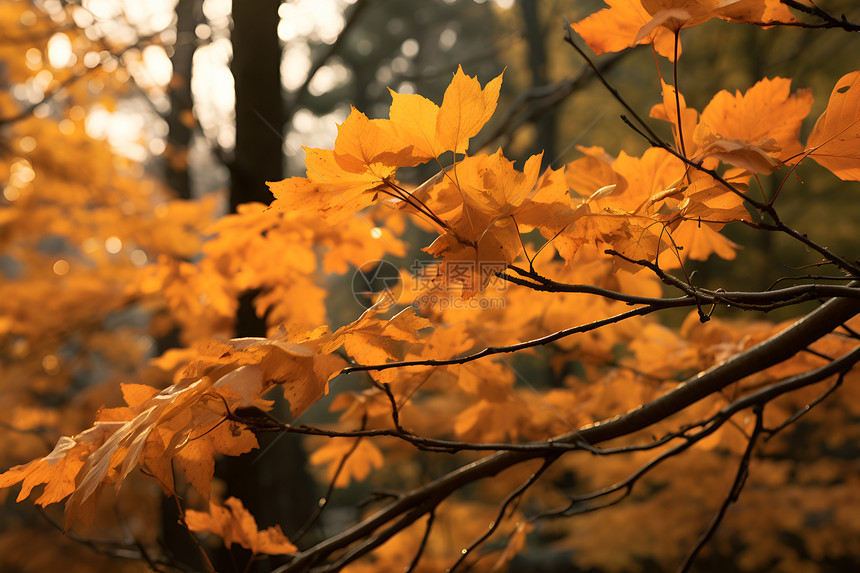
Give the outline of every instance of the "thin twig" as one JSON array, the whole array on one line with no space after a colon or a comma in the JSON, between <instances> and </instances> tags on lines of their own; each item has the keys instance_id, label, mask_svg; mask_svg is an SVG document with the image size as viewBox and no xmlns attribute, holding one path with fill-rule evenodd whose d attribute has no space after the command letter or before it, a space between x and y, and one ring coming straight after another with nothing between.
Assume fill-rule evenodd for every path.
<instances>
[{"instance_id":1,"label":"thin twig","mask_svg":"<svg viewBox=\"0 0 860 573\"><path fill-rule=\"evenodd\" d=\"M435 509L431 509L428 513L428 519L425 528L424 534L413 558L408 567L403 573L413 573L419 563L427 544L435 519Z\"/></svg>"},{"instance_id":2,"label":"thin twig","mask_svg":"<svg viewBox=\"0 0 860 573\"><path fill-rule=\"evenodd\" d=\"M536 483L542 474L547 470L557 457L553 457L545 459L543 465L535 472L523 483L510 493L503 501L495 519L484 533L477 538L466 548L462 550L458 560L446 571L453 573L475 549L485 542L499 527L505 516L507 509L511 503L521 498L530 487Z\"/></svg>"},{"instance_id":3,"label":"thin twig","mask_svg":"<svg viewBox=\"0 0 860 573\"><path fill-rule=\"evenodd\" d=\"M678 573L687 573L703 547L711 538L722 521L729 506L737 500L745 484L749 474L749 466L752 454L763 429L763 406L755 406L753 410L756 417L756 423L738 467L734 481L728 494L706 529L678 568Z\"/></svg>"},{"instance_id":4,"label":"thin twig","mask_svg":"<svg viewBox=\"0 0 860 573\"><path fill-rule=\"evenodd\" d=\"M661 141L661 139L652 129L625 100L621 95L606 79L602 72L577 44L573 39L572 34L572 29L569 24L566 24L566 29L565 42L571 45L586 62L603 85L620 104L632 115L653 141ZM667 144L663 143L664 147Z\"/></svg>"},{"instance_id":5,"label":"thin twig","mask_svg":"<svg viewBox=\"0 0 860 573\"><path fill-rule=\"evenodd\" d=\"M334 491L336 482L343 471L347 462L357 449L363 436L357 436L351 448L341 459L330 481L326 492L324 496L317 505L315 509L302 526L293 536L293 542L304 536L317 521L328 504ZM362 422L362 430L366 424L367 416L365 413Z\"/></svg>"}]
</instances>

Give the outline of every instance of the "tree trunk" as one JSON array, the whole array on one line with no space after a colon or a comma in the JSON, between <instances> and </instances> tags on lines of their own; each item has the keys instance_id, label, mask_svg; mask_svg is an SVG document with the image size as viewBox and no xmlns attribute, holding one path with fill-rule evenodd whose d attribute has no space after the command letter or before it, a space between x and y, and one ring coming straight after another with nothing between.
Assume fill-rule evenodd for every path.
<instances>
[{"instance_id":1,"label":"tree trunk","mask_svg":"<svg viewBox=\"0 0 860 573\"><path fill-rule=\"evenodd\" d=\"M236 143L234 159L231 169L232 176L230 206L234 212L237 205L244 202L257 201L268 204L273 198L264 182L282 178L283 150L282 132L284 123L280 71L281 49L277 33L279 0L258 0L250 1L233 0L233 29L232 34L233 58L231 67L235 82L236 98Z\"/></svg>"},{"instance_id":2,"label":"tree trunk","mask_svg":"<svg viewBox=\"0 0 860 573\"><path fill-rule=\"evenodd\" d=\"M167 161L165 177L167 183L176 193L178 197L188 199L192 196L188 165L188 152L193 133L193 100L191 90L191 80L193 57L196 50L196 39L195 28L201 18L203 0L178 0L175 11L177 18L177 36L170 59L173 69L173 73L168 91L171 108L166 118L168 125L167 148L165 155Z\"/></svg>"},{"instance_id":3,"label":"tree trunk","mask_svg":"<svg viewBox=\"0 0 860 573\"><path fill-rule=\"evenodd\" d=\"M545 43L545 31L541 28L537 0L522 0L520 4L525 24L525 32L528 45L528 59L529 67L532 73L532 87L537 88L546 86L550 83L547 71L547 55ZM557 106L550 106L535 115L535 124L536 140L534 146L537 150L543 150L544 154L542 162L544 168L556 157L555 147Z\"/></svg>"},{"instance_id":4,"label":"tree trunk","mask_svg":"<svg viewBox=\"0 0 860 573\"><path fill-rule=\"evenodd\" d=\"M230 208L235 212L238 204L254 201L269 204L273 198L264 182L281 179L283 168L283 105L280 75L281 48L277 34L279 0L233 0L233 55L231 69L235 80L236 102L236 142L233 161L230 166L231 178ZM218 476L226 482L225 496L237 496L255 517L259 528L279 524L288 536L299 529L316 504L313 483L306 471L306 457L295 436L262 434L257 437L261 448L238 458L224 458L219 466ZM252 292L242 296L236 319L235 336L266 336L266 321L254 312ZM236 561L241 569L248 554L234 548L233 558L224 552L215 555L215 570L231 571ZM255 564L249 571L268 570L264 561Z\"/></svg>"},{"instance_id":5,"label":"tree trunk","mask_svg":"<svg viewBox=\"0 0 860 573\"><path fill-rule=\"evenodd\" d=\"M193 101L191 89L192 62L197 43L195 28L201 18L203 0L178 0L175 10L177 34L170 59L173 71L167 94L170 101L170 110L164 118L168 125L167 148L164 154L165 164L164 180L180 199L190 199L192 194L187 161L189 147L193 133L192 125L189 120L192 116ZM198 547L194 544L187 530L180 524L178 510L174 499L163 496L161 506L162 512L161 533L165 547L173 559L199 568L203 567ZM159 355L168 349L179 347L178 331L174 331L158 341Z\"/></svg>"}]
</instances>

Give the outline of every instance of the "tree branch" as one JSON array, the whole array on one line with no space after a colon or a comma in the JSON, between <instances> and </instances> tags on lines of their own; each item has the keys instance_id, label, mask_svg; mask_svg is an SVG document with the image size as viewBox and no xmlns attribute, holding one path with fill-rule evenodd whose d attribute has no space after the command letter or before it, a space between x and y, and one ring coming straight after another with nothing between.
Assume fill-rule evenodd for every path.
<instances>
[{"instance_id":1,"label":"tree branch","mask_svg":"<svg viewBox=\"0 0 860 573\"><path fill-rule=\"evenodd\" d=\"M751 374L782 362L829 333L860 312L860 300L852 297L830 300L786 329L759 344L692 377L673 390L630 412L561 436L554 441L572 443L583 442L594 445L644 429L682 410L692 404ZM313 569L315 565L332 554L358 543L348 554L365 553L434 508L444 499L467 484L492 476L519 463L547 456L538 452L502 452L481 459L453 471L429 483L405 493L362 521L304 551L300 551L290 563L276 569L273 573L290 573L334 570L328 567ZM735 402L735 407L741 407L745 400L751 401L748 407L769 396L783 393L794 384L808 384L847 369L860 361L860 347L826 366L786 381L778 388L771 387Z\"/></svg>"},{"instance_id":2,"label":"tree branch","mask_svg":"<svg viewBox=\"0 0 860 573\"><path fill-rule=\"evenodd\" d=\"M678 573L684 573L688 572L698 554L713 535L724 517L729 506L737 500L749 474L749 466L755 446L763 430L763 406L756 406L754 410L756 422L752 435L749 437L747 445L738 467L734 481L728 494L706 529L702 534L696 544L691 550L678 568Z\"/></svg>"},{"instance_id":3,"label":"tree branch","mask_svg":"<svg viewBox=\"0 0 860 573\"><path fill-rule=\"evenodd\" d=\"M441 366L467 363L488 356L505 353L510 353L529 348L545 345L565 337L595 330L637 316L643 316L665 308L673 308L685 306L689 303L685 297L680 299L664 299L661 304L647 305L606 318L566 329L535 339L505 346L493 347L487 347L480 351L460 358L401 361L372 365L355 365L344 368L339 374L346 374L362 371L377 371L414 366Z\"/></svg>"},{"instance_id":4,"label":"tree branch","mask_svg":"<svg viewBox=\"0 0 860 573\"><path fill-rule=\"evenodd\" d=\"M820 284L799 285L768 291L734 291L714 290L697 287L691 288L695 295L667 299L635 296L585 284L575 284L561 283L512 265L511 269L531 279L527 280L501 273L498 276L512 283L543 292L593 294L612 300L634 304L658 305L667 302L680 305L683 301L693 306L697 299L700 303L715 304L760 310L772 310L781 306L797 304L805 301L832 297L853 298L860 298L860 289L849 286ZM685 289L690 287L684 283ZM643 261L632 261L639 263Z\"/></svg>"}]
</instances>

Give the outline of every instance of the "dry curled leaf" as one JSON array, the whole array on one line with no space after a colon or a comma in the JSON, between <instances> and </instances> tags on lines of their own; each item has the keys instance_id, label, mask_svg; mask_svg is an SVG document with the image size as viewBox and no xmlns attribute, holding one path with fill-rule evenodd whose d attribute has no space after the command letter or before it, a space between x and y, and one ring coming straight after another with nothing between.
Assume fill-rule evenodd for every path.
<instances>
[{"instance_id":1,"label":"dry curled leaf","mask_svg":"<svg viewBox=\"0 0 860 573\"><path fill-rule=\"evenodd\" d=\"M232 544L236 543L249 550L255 555L263 554L274 555L280 555L293 553L297 551L297 547L289 541L277 524L264 530L259 530L255 519L238 498L230 497L224 503L223 507L210 502L208 513L191 510L185 511L185 523L190 531L209 531L221 537L228 550Z\"/></svg>"}]
</instances>

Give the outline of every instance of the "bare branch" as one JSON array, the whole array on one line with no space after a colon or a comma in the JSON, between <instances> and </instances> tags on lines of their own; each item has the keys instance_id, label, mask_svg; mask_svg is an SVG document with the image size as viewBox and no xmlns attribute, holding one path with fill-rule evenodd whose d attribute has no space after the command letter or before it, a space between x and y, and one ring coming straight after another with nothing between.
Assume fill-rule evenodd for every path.
<instances>
[{"instance_id":1,"label":"bare branch","mask_svg":"<svg viewBox=\"0 0 860 573\"><path fill-rule=\"evenodd\" d=\"M681 305L682 301L692 306L697 299L701 303L725 305L723 306L768 311L782 306L798 304L806 301L833 297L860 298L860 289L848 286L821 284L797 285L785 288L760 292L756 291L735 291L713 290L696 287L690 290L688 285L677 279L671 282L673 286L682 286L696 295L667 299L634 296L589 285L561 283L515 266L509 268L533 280L526 280L498 272L498 276L508 281L537 291L593 294L612 300L634 304L659 305L666 302ZM658 271L657 267L644 261L631 261ZM623 256L613 251L617 256Z\"/></svg>"},{"instance_id":2,"label":"bare branch","mask_svg":"<svg viewBox=\"0 0 860 573\"><path fill-rule=\"evenodd\" d=\"M761 405L754 407L756 422L752 435L749 437L747 446L739 464L735 479L729 492L718 510L696 544L678 568L678 573L684 573L688 572L698 554L715 532L722 520L729 506L737 500L749 474L749 466L753 450L763 429L763 409Z\"/></svg>"},{"instance_id":3,"label":"bare branch","mask_svg":"<svg viewBox=\"0 0 860 573\"><path fill-rule=\"evenodd\" d=\"M694 376L670 392L630 412L561 436L555 442L583 442L593 445L641 430L672 415L705 397L753 373L782 362L840 326L844 322L860 312L860 300L852 298L832 299L790 327L749 349ZM457 469L431 482L403 494L359 523L297 554L291 563L278 568L273 573L309 571L333 571L338 564L344 564L371 550L435 507L444 499L467 484L495 475L506 469L532 459L547 457L545 453L523 452L503 452L489 456ZM821 368L786 380L733 403L734 408L750 407L797 387L818 381L850 368L860 360L860 347ZM351 546L346 554L331 565L313 568L329 556Z\"/></svg>"},{"instance_id":4,"label":"bare branch","mask_svg":"<svg viewBox=\"0 0 860 573\"><path fill-rule=\"evenodd\" d=\"M812 24L802 23L796 24L800 27L807 28L840 28L846 31L856 32L860 31L860 25L849 22L843 14L842 19L838 19L829 13L814 4L808 5L802 3L795 0L780 0L781 3L791 8L818 18L823 22L819 24ZM780 22L772 24L764 23L759 25L792 25L794 24Z\"/></svg>"},{"instance_id":5,"label":"bare branch","mask_svg":"<svg viewBox=\"0 0 860 573\"><path fill-rule=\"evenodd\" d=\"M672 308L686 306L688 301L684 299L674 299L678 302L667 300L661 305L649 305L641 307L600 320L562 330L543 337L506 346L494 347L487 347L480 351L460 358L442 359L431 359L393 362L374 365L355 365L344 368L341 374L363 371L380 371L395 368L402 368L412 366L440 366L461 364L496 354L510 353L529 348L545 345L568 336L591 331L637 316L643 316L665 308Z\"/></svg>"}]
</instances>

